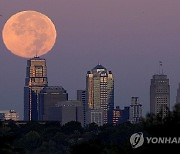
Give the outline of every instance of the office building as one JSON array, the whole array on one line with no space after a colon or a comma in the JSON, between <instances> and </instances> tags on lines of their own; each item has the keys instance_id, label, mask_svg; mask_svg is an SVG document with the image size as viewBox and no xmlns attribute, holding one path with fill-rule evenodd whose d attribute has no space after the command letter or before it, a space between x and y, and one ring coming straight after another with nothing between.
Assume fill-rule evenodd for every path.
<instances>
[{"instance_id":1,"label":"office building","mask_svg":"<svg viewBox=\"0 0 180 154\"><path fill-rule=\"evenodd\" d=\"M139 102L139 98L137 97L132 97L131 99L131 103L130 107L129 111L130 109L129 114L129 121L134 124L139 123L142 119L142 106Z\"/></svg>"},{"instance_id":2,"label":"office building","mask_svg":"<svg viewBox=\"0 0 180 154\"><path fill-rule=\"evenodd\" d=\"M99 126L103 126L104 124L104 109L102 108L98 108L96 109L92 109L88 110L87 115L87 124L94 123L95 123Z\"/></svg>"},{"instance_id":3,"label":"office building","mask_svg":"<svg viewBox=\"0 0 180 154\"><path fill-rule=\"evenodd\" d=\"M49 120L48 117L48 113L49 107L55 106L58 102L65 101L69 100L68 99L68 94L64 88L60 86L47 86L49 87L45 87L40 91L39 96L39 120L47 121Z\"/></svg>"},{"instance_id":4,"label":"office building","mask_svg":"<svg viewBox=\"0 0 180 154\"><path fill-rule=\"evenodd\" d=\"M163 118L167 115L170 108L170 89L169 80L165 74L161 73L159 74L155 74L151 80L150 91L150 113L156 115L158 114L159 115Z\"/></svg>"},{"instance_id":5,"label":"office building","mask_svg":"<svg viewBox=\"0 0 180 154\"><path fill-rule=\"evenodd\" d=\"M113 118L114 100L114 80L112 72L107 70L106 68L99 64L97 66L92 69L92 70L87 72L86 79L86 87L87 93L88 109L91 110L96 110L103 109L104 111L103 118L103 122L104 124L113 122Z\"/></svg>"},{"instance_id":6,"label":"office building","mask_svg":"<svg viewBox=\"0 0 180 154\"><path fill-rule=\"evenodd\" d=\"M121 107L117 106L116 107L113 111L113 125L118 125L119 124L120 114L120 108Z\"/></svg>"},{"instance_id":7,"label":"office building","mask_svg":"<svg viewBox=\"0 0 180 154\"><path fill-rule=\"evenodd\" d=\"M81 101L74 100L70 100L68 101L58 102L54 107L50 107L48 113L48 119L51 121L60 121L62 125L66 124L67 122L74 121L80 122L82 126L84 125L83 114L83 106Z\"/></svg>"},{"instance_id":8,"label":"office building","mask_svg":"<svg viewBox=\"0 0 180 154\"><path fill-rule=\"evenodd\" d=\"M179 86L177 90L176 101L177 104L180 104L180 84L179 82Z\"/></svg>"},{"instance_id":9,"label":"office building","mask_svg":"<svg viewBox=\"0 0 180 154\"><path fill-rule=\"evenodd\" d=\"M25 81L24 94L24 120L29 121L34 121L39 120L39 94L42 89L47 86L48 86L47 73L46 60L38 57L34 57L34 58L27 60L26 77Z\"/></svg>"},{"instance_id":10,"label":"office building","mask_svg":"<svg viewBox=\"0 0 180 154\"><path fill-rule=\"evenodd\" d=\"M3 110L5 111L0 111L0 121L11 120L18 121L19 119L19 115L16 111L12 110Z\"/></svg>"},{"instance_id":11,"label":"office building","mask_svg":"<svg viewBox=\"0 0 180 154\"><path fill-rule=\"evenodd\" d=\"M88 108L87 101L87 95L86 90L77 90L77 100L82 102L83 106L83 112L84 126L86 125L86 116Z\"/></svg>"},{"instance_id":12,"label":"office building","mask_svg":"<svg viewBox=\"0 0 180 154\"><path fill-rule=\"evenodd\" d=\"M129 106L125 106L124 109L120 109L120 115L119 124L121 124L129 121L129 109L130 107Z\"/></svg>"}]
</instances>

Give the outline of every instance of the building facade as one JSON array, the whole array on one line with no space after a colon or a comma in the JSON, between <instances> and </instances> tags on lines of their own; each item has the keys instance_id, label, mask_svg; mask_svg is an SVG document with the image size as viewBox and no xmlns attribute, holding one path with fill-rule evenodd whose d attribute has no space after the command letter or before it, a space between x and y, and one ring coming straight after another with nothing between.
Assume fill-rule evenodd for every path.
<instances>
[{"instance_id":1,"label":"building facade","mask_svg":"<svg viewBox=\"0 0 180 154\"><path fill-rule=\"evenodd\" d=\"M52 107L49 108L48 117L50 121L60 121L62 125L66 124L67 122L74 121L80 122L83 127L84 122L83 119L83 106L81 101L73 100L68 100L70 101L65 101L57 103L56 106Z\"/></svg>"},{"instance_id":2,"label":"building facade","mask_svg":"<svg viewBox=\"0 0 180 154\"><path fill-rule=\"evenodd\" d=\"M125 106L124 109L120 109L120 113L119 124L121 124L129 121L129 111L130 107L129 106Z\"/></svg>"},{"instance_id":3,"label":"building facade","mask_svg":"<svg viewBox=\"0 0 180 154\"><path fill-rule=\"evenodd\" d=\"M159 115L164 118L166 115L167 117L168 112L170 108L170 91L169 78L168 80L167 75L161 74L157 74L152 76L154 77L151 79L150 92L150 113L156 115L158 114Z\"/></svg>"},{"instance_id":4,"label":"building facade","mask_svg":"<svg viewBox=\"0 0 180 154\"><path fill-rule=\"evenodd\" d=\"M103 126L104 124L104 109L102 108L98 108L96 109L92 109L87 112L87 124L94 123L95 123L99 126Z\"/></svg>"},{"instance_id":5,"label":"building facade","mask_svg":"<svg viewBox=\"0 0 180 154\"><path fill-rule=\"evenodd\" d=\"M114 100L114 80L112 72L107 70L106 68L99 64L97 66L92 69L92 70L87 72L86 79L86 89L87 93L88 109L90 110L103 109L104 111L103 119L104 123L104 124L113 122L113 118Z\"/></svg>"},{"instance_id":6,"label":"building facade","mask_svg":"<svg viewBox=\"0 0 180 154\"><path fill-rule=\"evenodd\" d=\"M142 119L142 106L139 102L139 98L137 97L132 97L131 99L131 103L130 107L129 111L130 109L129 114L129 121L134 124L139 123Z\"/></svg>"},{"instance_id":7,"label":"building facade","mask_svg":"<svg viewBox=\"0 0 180 154\"><path fill-rule=\"evenodd\" d=\"M176 104L180 104L180 84L179 82L179 86L177 90L176 100Z\"/></svg>"},{"instance_id":8,"label":"building facade","mask_svg":"<svg viewBox=\"0 0 180 154\"><path fill-rule=\"evenodd\" d=\"M49 120L48 117L48 111L50 107L54 106L59 102L63 101L67 101L68 99L68 94L64 88L60 86L47 86L49 87L45 87L40 91L39 96L39 120L47 121Z\"/></svg>"},{"instance_id":9,"label":"building facade","mask_svg":"<svg viewBox=\"0 0 180 154\"><path fill-rule=\"evenodd\" d=\"M119 124L120 114L120 108L121 107L117 106L116 107L113 111L113 125L118 125Z\"/></svg>"},{"instance_id":10,"label":"building facade","mask_svg":"<svg viewBox=\"0 0 180 154\"><path fill-rule=\"evenodd\" d=\"M77 90L77 100L82 102L83 104L83 112L84 126L85 126L87 122L86 121L86 116L88 108L87 99L87 95L86 90Z\"/></svg>"},{"instance_id":11,"label":"building facade","mask_svg":"<svg viewBox=\"0 0 180 154\"><path fill-rule=\"evenodd\" d=\"M18 121L19 119L19 114L13 110L7 110L3 111L0 111L0 121L11 120Z\"/></svg>"},{"instance_id":12,"label":"building facade","mask_svg":"<svg viewBox=\"0 0 180 154\"><path fill-rule=\"evenodd\" d=\"M26 75L24 91L24 120L29 121L35 121L39 119L39 94L42 89L47 86L48 86L47 72L46 61L45 59L42 59L38 57L34 57L34 58L28 60L27 62Z\"/></svg>"}]
</instances>

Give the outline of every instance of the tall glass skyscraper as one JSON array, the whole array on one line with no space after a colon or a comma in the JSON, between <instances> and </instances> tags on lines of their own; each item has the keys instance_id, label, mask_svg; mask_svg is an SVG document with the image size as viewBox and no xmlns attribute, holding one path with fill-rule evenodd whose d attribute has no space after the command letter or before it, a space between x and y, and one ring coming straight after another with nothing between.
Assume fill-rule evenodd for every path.
<instances>
[{"instance_id":1,"label":"tall glass skyscraper","mask_svg":"<svg viewBox=\"0 0 180 154\"><path fill-rule=\"evenodd\" d=\"M24 120L31 121L35 121L39 119L39 94L42 89L47 86L48 86L47 73L46 60L38 57L34 57L34 58L28 60L27 62L26 75L24 91Z\"/></svg>"},{"instance_id":2,"label":"tall glass skyscraper","mask_svg":"<svg viewBox=\"0 0 180 154\"><path fill-rule=\"evenodd\" d=\"M113 119L114 100L114 80L112 72L107 70L106 68L99 64L97 66L92 69L92 70L87 72L86 79L86 83L87 97L89 110L93 110L93 109L97 110L98 109L103 109L104 113L103 114L103 118L104 124L107 123L112 123ZM95 122L94 120L93 122Z\"/></svg>"}]
</instances>

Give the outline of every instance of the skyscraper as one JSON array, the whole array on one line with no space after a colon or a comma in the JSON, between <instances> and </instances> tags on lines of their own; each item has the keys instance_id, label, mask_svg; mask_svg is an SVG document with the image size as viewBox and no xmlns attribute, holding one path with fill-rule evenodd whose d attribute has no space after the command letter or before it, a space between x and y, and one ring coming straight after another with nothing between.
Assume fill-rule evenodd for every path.
<instances>
[{"instance_id":1,"label":"skyscraper","mask_svg":"<svg viewBox=\"0 0 180 154\"><path fill-rule=\"evenodd\" d=\"M39 94L42 89L48 85L47 74L46 60L38 57L34 57L34 58L28 60L27 62L26 75L24 91L24 120L31 121L38 120L39 118Z\"/></svg>"},{"instance_id":2,"label":"skyscraper","mask_svg":"<svg viewBox=\"0 0 180 154\"><path fill-rule=\"evenodd\" d=\"M139 102L139 98L137 97L132 97L131 99L131 103L130 107L129 111L130 109L129 114L130 114L129 117L129 121L134 124L140 122L142 118L142 106Z\"/></svg>"},{"instance_id":3,"label":"skyscraper","mask_svg":"<svg viewBox=\"0 0 180 154\"><path fill-rule=\"evenodd\" d=\"M180 84L179 82L179 86L177 90L176 103L179 104L180 104Z\"/></svg>"},{"instance_id":4,"label":"skyscraper","mask_svg":"<svg viewBox=\"0 0 180 154\"><path fill-rule=\"evenodd\" d=\"M119 124L120 114L120 108L121 107L117 106L116 107L113 111L113 125L118 125Z\"/></svg>"},{"instance_id":5,"label":"skyscraper","mask_svg":"<svg viewBox=\"0 0 180 154\"><path fill-rule=\"evenodd\" d=\"M93 109L103 109L104 111L104 116L103 118L104 124L108 123L112 123L113 119L114 100L114 80L112 72L107 70L106 68L99 64L97 66L92 69L92 70L87 72L86 79L86 84L87 96L88 106L90 110Z\"/></svg>"},{"instance_id":6,"label":"skyscraper","mask_svg":"<svg viewBox=\"0 0 180 154\"><path fill-rule=\"evenodd\" d=\"M167 116L169 108L170 108L170 89L169 80L165 74L161 73L159 74L155 74L151 80L150 91L150 113L157 115L158 114L164 118L166 116Z\"/></svg>"},{"instance_id":7,"label":"skyscraper","mask_svg":"<svg viewBox=\"0 0 180 154\"><path fill-rule=\"evenodd\" d=\"M49 108L56 105L59 102L63 101L67 101L68 99L68 94L64 88L60 86L47 86L49 87L45 87L40 91L39 96L39 120L43 120L45 121L49 120L48 116Z\"/></svg>"},{"instance_id":8,"label":"skyscraper","mask_svg":"<svg viewBox=\"0 0 180 154\"><path fill-rule=\"evenodd\" d=\"M82 102L83 106L83 113L84 127L86 124L86 115L88 107L87 102L87 95L86 90L77 90L77 100Z\"/></svg>"}]
</instances>

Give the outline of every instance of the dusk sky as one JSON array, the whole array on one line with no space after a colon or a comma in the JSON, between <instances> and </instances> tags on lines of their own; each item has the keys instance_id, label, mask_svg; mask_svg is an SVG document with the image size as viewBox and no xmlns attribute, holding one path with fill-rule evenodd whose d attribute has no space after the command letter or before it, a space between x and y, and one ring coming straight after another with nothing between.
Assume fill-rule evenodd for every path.
<instances>
[{"instance_id":1,"label":"dusk sky","mask_svg":"<svg viewBox=\"0 0 180 154\"><path fill-rule=\"evenodd\" d=\"M86 77L86 73L100 62L100 63L114 74L115 82L115 106L118 105L122 108L131 104L131 96L138 96L143 107L143 114L149 113L149 98L150 80L153 74L158 73L159 67L159 61L163 62L164 73L169 76L171 88L171 108L175 103L176 93L180 79L180 0L50 0L36 0L32 1L26 0L0 0L0 30L2 31L5 22L15 13L26 10L34 10L42 13L48 16L55 24L57 32L57 39L52 51L41 57L47 59L48 78L49 86L63 86L69 94L69 99L76 99L76 90L81 89L85 89ZM26 63L27 59L16 56L7 50L0 36L0 110L13 109L20 113L21 119L23 114L23 98L25 79Z\"/></svg>"}]
</instances>

